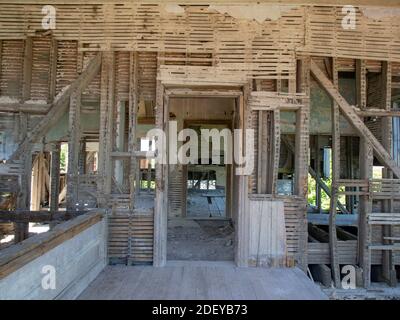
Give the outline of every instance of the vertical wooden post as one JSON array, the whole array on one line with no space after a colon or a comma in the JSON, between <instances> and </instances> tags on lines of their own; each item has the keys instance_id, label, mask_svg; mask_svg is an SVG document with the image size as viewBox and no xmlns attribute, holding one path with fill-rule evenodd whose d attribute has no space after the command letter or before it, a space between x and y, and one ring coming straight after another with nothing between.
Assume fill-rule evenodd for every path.
<instances>
[{"instance_id":1,"label":"vertical wooden post","mask_svg":"<svg viewBox=\"0 0 400 320\"><path fill-rule=\"evenodd\" d=\"M273 151L271 151L271 140L274 139L273 131L271 127L273 128L273 119L271 111L258 111L258 167L257 188L257 192L261 194L272 194L272 189L273 181L271 172L272 172Z\"/></svg>"},{"instance_id":2,"label":"vertical wooden post","mask_svg":"<svg viewBox=\"0 0 400 320\"><path fill-rule=\"evenodd\" d=\"M242 267L247 267L249 262L250 230L250 218L248 208L249 201L248 200L248 195L250 190L248 175L240 174L238 176L236 170L237 166L233 166L233 175L236 176L236 180L237 186L235 187L234 196L238 196L237 205L237 210L236 231L235 236L236 240L235 261L237 266ZM243 95L238 98L239 103L238 114L238 129L243 129L241 145L235 145L234 148L239 148L239 151L243 157L246 150L246 138L245 133L246 129L251 127L251 116L248 105L248 101L251 90L250 84L243 86ZM252 155L245 155L248 157Z\"/></svg>"},{"instance_id":3,"label":"vertical wooden post","mask_svg":"<svg viewBox=\"0 0 400 320\"><path fill-rule=\"evenodd\" d=\"M273 135L272 139L273 143L273 147L272 151L273 153L271 179L272 177L272 194L276 194L277 192L277 184L279 167L280 153L281 138L280 119L280 111L281 110L277 109L273 111Z\"/></svg>"},{"instance_id":4,"label":"vertical wooden post","mask_svg":"<svg viewBox=\"0 0 400 320\"><path fill-rule=\"evenodd\" d=\"M30 210L31 181L32 169L32 156L31 149L29 149L21 156L21 160L23 167L23 173L19 177L19 192L17 198L17 210ZM14 240L16 244L17 243L22 241L29 237L29 223L22 222L24 223L15 223L15 236Z\"/></svg>"},{"instance_id":5,"label":"vertical wooden post","mask_svg":"<svg viewBox=\"0 0 400 320\"><path fill-rule=\"evenodd\" d=\"M59 209L60 177L60 162L61 144L58 142L51 144L50 149L51 147L51 154L50 177L50 190L49 203L50 211L56 211ZM50 230L55 226L55 223L50 222Z\"/></svg>"},{"instance_id":6,"label":"vertical wooden post","mask_svg":"<svg viewBox=\"0 0 400 320\"><path fill-rule=\"evenodd\" d=\"M85 174L86 170L86 143L85 139L81 139L79 142L78 164L78 174Z\"/></svg>"},{"instance_id":7,"label":"vertical wooden post","mask_svg":"<svg viewBox=\"0 0 400 320\"><path fill-rule=\"evenodd\" d=\"M32 159L31 150L29 147L28 150L21 156L20 160L23 166L23 171L19 177L18 181L19 187L19 191L17 195L16 209L26 210L30 210L31 179L32 171ZM14 242L18 243L29 237L29 223L15 223L15 235ZM19 113L19 133L18 140L23 141L27 134L28 126L28 116L24 113Z\"/></svg>"},{"instance_id":8,"label":"vertical wooden post","mask_svg":"<svg viewBox=\"0 0 400 320\"><path fill-rule=\"evenodd\" d=\"M125 118L126 106L124 101L118 101L116 105L114 117L114 124L115 128L114 132L115 136L113 142L114 146L113 150L117 151L122 152L124 151L125 143ZM124 165L124 161L121 159L115 159L113 172L115 178L114 183L115 183L122 187L124 182L124 173L126 169Z\"/></svg>"},{"instance_id":9,"label":"vertical wooden post","mask_svg":"<svg viewBox=\"0 0 400 320\"><path fill-rule=\"evenodd\" d=\"M50 211L57 211L59 207L59 200L60 168L60 158L61 146L59 142L51 144L51 157L50 180Z\"/></svg>"},{"instance_id":10,"label":"vertical wooden post","mask_svg":"<svg viewBox=\"0 0 400 320\"><path fill-rule=\"evenodd\" d=\"M366 108L366 64L365 60L356 59L356 99L358 107L363 110Z\"/></svg>"},{"instance_id":11,"label":"vertical wooden post","mask_svg":"<svg viewBox=\"0 0 400 320\"><path fill-rule=\"evenodd\" d=\"M335 286L336 287L341 287L339 263L337 249L336 217L338 194L338 181L340 178L340 114L339 107L335 101L333 101L332 106L332 181L330 205L329 228L329 234L330 256L332 274ZM336 58L332 58L332 69L333 83L336 88L338 88L338 76Z\"/></svg>"},{"instance_id":12,"label":"vertical wooden post","mask_svg":"<svg viewBox=\"0 0 400 320\"><path fill-rule=\"evenodd\" d=\"M112 179L111 170L112 133L112 129L113 125L112 121L114 101L114 87L115 81L114 52L104 52L102 57L101 80L100 118L99 143L99 168L98 168L100 180L98 184L98 205L101 207L109 207L108 199L111 192L111 183Z\"/></svg>"},{"instance_id":13,"label":"vertical wooden post","mask_svg":"<svg viewBox=\"0 0 400 320\"><path fill-rule=\"evenodd\" d=\"M349 136L345 138L345 143L346 153L345 155L347 167L346 170L346 174L349 179L355 179L354 175L353 152L354 147L353 144L353 137ZM354 203L354 196L352 195L346 195L346 208L348 212L353 213ZM346 187L346 191L355 191L355 187Z\"/></svg>"},{"instance_id":14,"label":"vertical wooden post","mask_svg":"<svg viewBox=\"0 0 400 320\"><path fill-rule=\"evenodd\" d=\"M186 217L187 215L187 203L188 183L188 166L186 165L182 165L182 199L182 208L181 206L182 213L182 217Z\"/></svg>"},{"instance_id":15,"label":"vertical wooden post","mask_svg":"<svg viewBox=\"0 0 400 320\"><path fill-rule=\"evenodd\" d=\"M70 98L69 119L69 130L68 153L67 187L67 193L66 198L67 206L67 210L77 210L77 203L79 198L78 194L79 190L78 181L78 172L80 143L81 131L80 125L81 109L81 92L82 91L78 90L72 93Z\"/></svg>"},{"instance_id":16,"label":"vertical wooden post","mask_svg":"<svg viewBox=\"0 0 400 320\"><path fill-rule=\"evenodd\" d=\"M382 85L383 105L384 109L390 111L391 109L391 87L392 77L391 62L382 62L382 79L381 83ZM391 250L383 250L383 257L382 266L383 276L389 284L391 286L397 286L397 280L394 259L394 252ZM382 117L382 144L392 157L392 117ZM383 200L382 207L383 212L388 213L393 212L394 208L394 203L393 199ZM393 226L387 225L383 227L383 237L393 237ZM383 178L393 179L393 174L390 169L385 168L383 174ZM388 240L383 240L383 244L389 244L392 242Z\"/></svg>"},{"instance_id":17,"label":"vertical wooden post","mask_svg":"<svg viewBox=\"0 0 400 320\"><path fill-rule=\"evenodd\" d=\"M2 70L2 40L0 40L0 78L1 80ZM0 93L1 95L1 91Z\"/></svg>"},{"instance_id":18,"label":"vertical wooden post","mask_svg":"<svg viewBox=\"0 0 400 320\"><path fill-rule=\"evenodd\" d=\"M363 272L363 281L364 287L368 288L371 280L371 256L369 246L371 239L371 230L368 221L368 217L372 210L372 201L369 195L361 195L359 202L359 232L358 239L359 257L358 261ZM364 180L370 180L372 176L373 156L373 150L371 145L364 137L360 137L360 151L359 155L360 159L360 178Z\"/></svg>"},{"instance_id":19,"label":"vertical wooden post","mask_svg":"<svg viewBox=\"0 0 400 320\"><path fill-rule=\"evenodd\" d=\"M359 198L359 222L358 229L359 227L358 242L358 261L359 265L362 269L363 275L363 283L364 287L369 287L370 283L370 271L371 260L370 251L368 247L371 236L370 227L368 223L368 216L372 209L372 203L371 198L367 195L361 195ZM360 169L360 179L369 181L372 176L373 154L373 150L371 145L364 137L360 137L359 159ZM361 110L366 108L366 99L367 95L366 90L366 65L365 60L356 60L356 74L357 104Z\"/></svg>"},{"instance_id":20,"label":"vertical wooden post","mask_svg":"<svg viewBox=\"0 0 400 320\"><path fill-rule=\"evenodd\" d=\"M303 106L296 113L295 153L295 171L294 194L304 198L304 202L303 209L299 218L299 240L298 265L306 273L307 267L307 245L308 241L307 220L307 205L308 183L308 169L309 165L308 161L309 147L309 126L310 108L309 104L310 90L310 68L311 58L307 57L299 61L299 68L297 90L306 94L306 98L303 102Z\"/></svg>"},{"instance_id":21,"label":"vertical wooden post","mask_svg":"<svg viewBox=\"0 0 400 320\"><path fill-rule=\"evenodd\" d=\"M131 154L130 163L130 174L129 178L130 184L130 208L133 209L135 208L135 196L139 190L141 186L137 184L137 180L141 177L139 177L139 170L140 170L137 157L133 153L138 150L136 134L137 123L138 101L139 92L138 91L138 54L139 53L135 52L130 55L129 85L129 129L128 150Z\"/></svg>"},{"instance_id":22,"label":"vertical wooden post","mask_svg":"<svg viewBox=\"0 0 400 320\"><path fill-rule=\"evenodd\" d=\"M156 127L164 131L166 136L166 140L165 143L160 143L161 150L157 150L157 152L161 153L162 163L158 162L156 164L156 191L154 217L154 246L153 265L159 267L164 266L166 262L167 248L167 226L168 204L168 166L166 162L168 158L168 135L167 131L168 113L168 99L164 100L164 87L160 81L157 81L156 98Z\"/></svg>"},{"instance_id":23,"label":"vertical wooden post","mask_svg":"<svg viewBox=\"0 0 400 320\"><path fill-rule=\"evenodd\" d=\"M50 67L49 86L49 90L48 103L52 103L56 94L56 85L57 67L58 47L58 42L54 37L51 41L50 56Z\"/></svg>"},{"instance_id":24,"label":"vertical wooden post","mask_svg":"<svg viewBox=\"0 0 400 320\"><path fill-rule=\"evenodd\" d=\"M150 192L151 190L151 164L150 159L147 164L147 192Z\"/></svg>"},{"instance_id":25,"label":"vertical wooden post","mask_svg":"<svg viewBox=\"0 0 400 320\"><path fill-rule=\"evenodd\" d=\"M316 154L315 163L315 171L318 177L322 176L321 175L320 167L321 159L321 153L320 138L318 134L315 138L315 150ZM320 184L316 182L316 205L320 214L321 210L321 198L322 200L321 193L321 188Z\"/></svg>"},{"instance_id":26,"label":"vertical wooden post","mask_svg":"<svg viewBox=\"0 0 400 320\"><path fill-rule=\"evenodd\" d=\"M22 101L26 101L30 99L31 93L32 68L32 38L28 36L25 42L24 62L23 75L22 97Z\"/></svg>"}]
</instances>

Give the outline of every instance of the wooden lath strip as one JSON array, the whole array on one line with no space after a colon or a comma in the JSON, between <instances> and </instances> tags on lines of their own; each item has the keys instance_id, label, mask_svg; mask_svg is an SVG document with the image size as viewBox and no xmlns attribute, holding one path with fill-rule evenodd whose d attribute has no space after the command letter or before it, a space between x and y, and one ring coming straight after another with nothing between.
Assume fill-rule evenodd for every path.
<instances>
[{"instance_id":1,"label":"wooden lath strip","mask_svg":"<svg viewBox=\"0 0 400 320\"><path fill-rule=\"evenodd\" d=\"M383 146L382 145L371 132L360 118L354 106L349 105L344 98L334 86L331 81L327 78L323 72L317 65L314 61L311 61L311 72L315 78L332 98L335 100L346 119L353 125L354 129L358 132L360 136L366 139L372 146L378 159L382 162L381 163L391 169L396 176L400 179L400 169Z\"/></svg>"},{"instance_id":2,"label":"wooden lath strip","mask_svg":"<svg viewBox=\"0 0 400 320\"><path fill-rule=\"evenodd\" d=\"M98 53L90 62L87 67L77 79L62 93L56 98L49 111L35 127L31 132L31 134L24 139L10 158L11 161L19 158L31 144L37 141L41 137L55 124L56 124L66 111L69 105L68 102L72 93L76 91L82 91L90 83L100 70L101 62L101 53Z\"/></svg>"}]
</instances>

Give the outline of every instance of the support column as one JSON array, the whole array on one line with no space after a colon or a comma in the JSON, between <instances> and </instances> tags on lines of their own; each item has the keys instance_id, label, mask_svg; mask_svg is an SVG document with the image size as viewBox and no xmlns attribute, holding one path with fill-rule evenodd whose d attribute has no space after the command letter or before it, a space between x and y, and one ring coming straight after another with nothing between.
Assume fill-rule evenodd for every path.
<instances>
[{"instance_id":1,"label":"support column","mask_svg":"<svg viewBox=\"0 0 400 320\"><path fill-rule=\"evenodd\" d=\"M31 37L27 37L25 41L24 63L23 76L22 97L23 102L29 100L31 95L31 91L32 71L32 39Z\"/></svg>"},{"instance_id":2,"label":"support column","mask_svg":"<svg viewBox=\"0 0 400 320\"><path fill-rule=\"evenodd\" d=\"M115 68L114 57L114 52L104 52L102 57L101 76L101 90L100 113L99 147L99 161L98 159L99 166L98 170L100 179L98 185L98 203L99 207L105 208L109 206L108 200L111 192L111 183L112 179L111 170L112 166L111 159L112 143L111 139L113 126L112 120L114 101Z\"/></svg>"},{"instance_id":3,"label":"support column","mask_svg":"<svg viewBox=\"0 0 400 320\"><path fill-rule=\"evenodd\" d=\"M1 65L2 67L2 48L3 44L1 39L0 42L0 77L1 79L2 70Z\"/></svg>"},{"instance_id":4,"label":"support column","mask_svg":"<svg viewBox=\"0 0 400 320\"><path fill-rule=\"evenodd\" d=\"M129 178L130 182L130 208L133 209L135 208L135 196L137 196L140 189L138 181L140 177L139 176L139 166L138 159L134 153L139 150L137 143L136 131L137 125L138 101L138 57L138 53L134 52L130 57L130 63L129 96L129 133L128 150L131 155L130 160L130 174Z\"/></svg>"},{"instance_id":5,"label":"support column","mask_svg":"<svg viewBox=\"0 0 400 320\"><path fill-rule=\"evenodd\" d=\"M368 222L368 217L372 210L372 199L367 195L360 195L359 204L359 224L358 247L358 262L363 271L363 283L365 288L370 287L371 275L371 254L368 247L371 240L371 228ZM360 151L359 155L360 159L360 179L369 181L372 177L373 155L373 150L371 145L364 137L360 137Z\"/></svg>"},{"instance_id":6,"label":"support column","mask_svg":"<svg viewBox=\"0 0 400 320\"><path fill-rule=\"evenodd\" d=\"M50 192L49 203L50 211L53 212L58 211L59 207L60 179L60 160L61 144L58 142L51 144L51 154L50 177ZM50 230L57 224L50 222Z\"/></svg>"},{"instance_id":7,"label":"support column","mask_svg":"<svg viewBox=\"0 0 400 320\"><path fill-rule=\"evenodd\" d=\"M32 167L32 159L31 150L30 148L19 158L23 166L23 171L19 177L19 191L17 195L16 209L26 210L30 210L30 202ZM15 235L14 242L18 243L29 237L29 223L14 223L15 231ZM19 141L23 141L27 134L28 122L28 116L24 113L19 113L19 135L18 137Z\"/></svg>"},{"instance_id":8,"label":"support column","mask_svg":"<svg viewBox=\"0 0 400 320\"><path fill-rule=\"evenodd\" d=\"M381 85L382 83L383 106L385 110L390 111L391 109L391 85L392 79L391 62L382 62L382 78ZM391 250L384 250L383 253L382 269L384 278L390 286L395 287L397 284L397 279L394 261L394 252ZM392 117L382 117L382 144L389 154L393 157L392 146ZM382 212L387 213L394 212L394 203L393 199L383 200L382 207ZM383 232L382 237L393 237L393 226L389 225L384 225L382 230ZM393 179L393 172L389 169L385 168L383 172L383 178ZM391 241L384 239L383 242L386 245L391 244Z\"/></svg>"},{"instance_id":9,"label":"support column","mask_svg":"<svg viewBox=\"0 0 400 320\"><path fill-rule=\"evenodd\" d=\"M309 127L310 107L309 103L310 95L310 65L311 61L310 57L306 57L299 61L298 83L297 87L298 91L306 94L306 98L303 102L303 106L296 113L296 124L295 147L295 171L294 194L304 199L304 204L303 209L299 218L299 250L297 259L299 268L306 272L308 263L307 254L308 233L307 228L307 205L308 183L308 171L309 165L308 161L309 157Z\"/></svg>"},{"instance_id":10,"label":"support column","mask_svg":"<svg viewBox=\"0 0 400 320\"><path fill-rule=\"evenodd\" d=\"M157 144L159 148L156 152L158 153L158 159L156 163L156 190L154 217L154 248L153 265L159 267L164 266L166 262L167 251L167 232L168 198L168 165L166 164L168 157L168 135L167 128L169 116L168 111L168 98L164 99L164 87L160 81L157 81L156 98L156 127L164 131L166 140Z\"/></svg>"},{"instance_id":11,"label":"support column","mask_svg":"<svg viewBox=\"0 0 400 320\"><path fill-rule=\"evenodd\" d=\"M53 102L56 95L56 88L57 68L58 48L58 40L52 38L51 42L50 55L50 69L49 86L49 90L48 103L52 103Z\"/></svg>"},{"instance_id":12,"label":"support column","mask_svg":"<svg viewBox=\"0 0 400 320\"><path fill-rule=\"evenodd\" d=\"M23 169L23 173L19 177L19 192L17 198L17 204L16 206L17 210L30 210L31 181L32 171L32 154L30 148L21 158ZM22 241L28 238L29 234L29 223L22 222L20 223L15 223L15 237L14 242L17 243Z\"/></svg>"},{"instance_id":13,"label":"support column","mask_svg":"<svg viewBox=\"0 0 400 320\"><path fill-rule=\"evenodd\" d=\"M236 227L235 237L236 243L235 262L238 267L247 267L249 262L250 238L250 218L248 209L249 203L249 192L251 189L249 183L249 176L243 174L237 175L241 168L235 164L232 168L233 172L232 175L237 178L234 179L237 184L234 189L234 193L238 198L234 205L238 206L237 210ZM248 101L251 91L251 83L243 87L243 95L238 98L239 104L237 112L238 121L233 121L237 123L238 127L233 129L243 129L240 144L237 146L233 146L239 148L239 152L241 156L245 156L246 148L246 143L252 143L254 146L254 141L248 142L246 140L246 129L251 127L251 114L248 105Z\"/></svg>"},{"instance_id":14,"label":"support column","mask_svg":"<svg viewBox=\"0 0 400 320\"><path fill-rule=\"evenodd\" d=\"M50 180L50 211L57 211L59 207L59 195L60 189L59 191L60 177L60 160L61 144L58 142L51 145L51 157Z\"/></svg>"},{"instance_id":15,"label":"support column","mask_svg":"<svg viewBox=\"0 0 400 320\"><path fill-rule=\"evenodd\" d=\"M321 177L320 167L321 159L321 154L320 149L321 151L320 144L320 138L318 134L315 138L315 149L316 154L315 161L315 171L318 177ZM321 188L320 184L316 181L316 205L319 213L321 213L321 209L322 209L321 205L322 195Z\"/></svg>"},{"instance_id":16,"label":"support column","mask_svg":"<svg viewBox=\"0 0 400 320\"><path fill-rule=\"evenodd\" d=\"M68 153L67 187L67 194L66 198L67 202L67 210L70 211L77 210L77 203L79 198L78 194L79 190L78 181L78 172L80 143L81 131L80 125L81 101L81 91L77 91L71 94L70 102L69 117L69 130Z\"/></svg>"},{"instance_id":17,"label":"support column","mask_svg":"<svg viewBox=\"0 0 400 320\"><path fill-rule=\"evenodd\" d=\"M371 236L371 229L368 223L368 216L372 209L372 199L367 195L361 195L359 198L359 220L358 227L359 231L358 238L358 263L362 270L363 285L367 288L370 284L371 264L371 257L369 247ZM373 155L373 151L372 146L365 137L360 136L359 160L360 168L360 179L369 181L372 177ZM357 97L357 104L361 110L366 108L366 65L365 60L356 60L356 75Z\"/></svg>"},{"instance_id":18,"label":"support column","mask_svg":"<svg viewBox=\"0 0 400 320\"><path fill-rule=\"evenodd\" d=\"M332 274L335 287L341 287L340 278L340 273L337 249L336 217L337 210L338 190L338 181L340 178L340 113L338 104L333 100L332 107L332 183L330 205L329 228L329 234L330 256ZM338 74L336 66L336 58L332 58L332 73L334 86L338 89Z\"/></svg>"},{"instance_id":19,"label":"support column","mask_svg":"<svg viewBox=\"0 0 400 320\"><path fill-rule=\"evenodd\" d=\"M79 146L78 163L78 173L81 174L85 174L86 168L86 143L85 139L81 139L79 142Z\"/></svg>"}]
</instances>

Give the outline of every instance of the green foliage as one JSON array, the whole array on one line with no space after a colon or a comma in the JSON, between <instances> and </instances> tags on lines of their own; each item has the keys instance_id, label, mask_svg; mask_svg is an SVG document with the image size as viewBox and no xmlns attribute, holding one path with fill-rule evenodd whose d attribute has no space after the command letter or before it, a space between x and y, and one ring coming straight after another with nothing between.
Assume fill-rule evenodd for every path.
<instances>
[{"instance_id":1,"label":"green foliage","mask_svg":"<svg viewBox=\"0 0 400 320\"><path fill-rule=\"evenodd\" d=\"M316 182L309 173L308 175L308 204L310 204L314 206L316 206Z\"/></svg>"},{"instance_id":2,"label":"green foliage","mask_svg":"<svg viewBox=\"0 0 400 320\"><path fill-rule=\"evenodd\" d=\"M60 158L60 171L64 173L67 171L67 160L68 150L68 146L67 144L63 144L61 145Z\"/></svg>"},{"instance_id":3,"label":"green foliage","mask_svg":"<svg viewBox=\"0 0 400 320\"><path fill-rule=\"evenodd\" d=\"M312 205L316 206L316 182L309 173L308 178L308 203ZM324 210L329 210L330 208L330 197L323 191L325 190L321 190L321 209ZM331 188L332 182L331 178L327 178L323 179L322 177L322 179L329 189ZM343 205L345 202L345 197L346 196L342 195L338 198Z\"/></svg>"},{"instance_id":4,"label":"green foliage","mask_svg":"<svg viewBox=\"0 0 400 320\"><path fill-rule=\"evenodd\" d=\"M141 188L143 189L147 189L148 187L148 181L144 180L142 180L141 183ZM150 181L150 189L155 189L155 181Z\"/></svg>"}]
</instances>

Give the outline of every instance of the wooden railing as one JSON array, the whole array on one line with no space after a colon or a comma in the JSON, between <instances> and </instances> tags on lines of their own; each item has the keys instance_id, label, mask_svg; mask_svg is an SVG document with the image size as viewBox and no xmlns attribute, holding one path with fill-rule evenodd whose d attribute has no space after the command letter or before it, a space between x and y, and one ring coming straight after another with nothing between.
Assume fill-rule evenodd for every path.
<instances>
[{"instance_id":1,"label":"wooden railing","mask_svg":"<svg viewBox=\"0 0 400 320\"><path fill-rule=\"evenodd\" d=\"M88 212L73 219L60 224L56 226L51 230L47 232L39 234L7 248L0 252L0 280L17 270L31 261L43 255L47 252L64 242L72 238L103 219L103 213L99 211ZM42 218L47 218L43 214Z\"/></svg>"},{"instance_id":2,"label":"wooden railing","mask_svg":"<svg viewBox=\"0 0 400 320\"><path fill-rule=\"evenodd\" d=\"M344 179L340 179L337 184L339 194L359 196L364 195L370 196L371 198L375 200L396 199L400 199L400 179L376 179L366 180Z\"/></svg>"}]
</instances>

